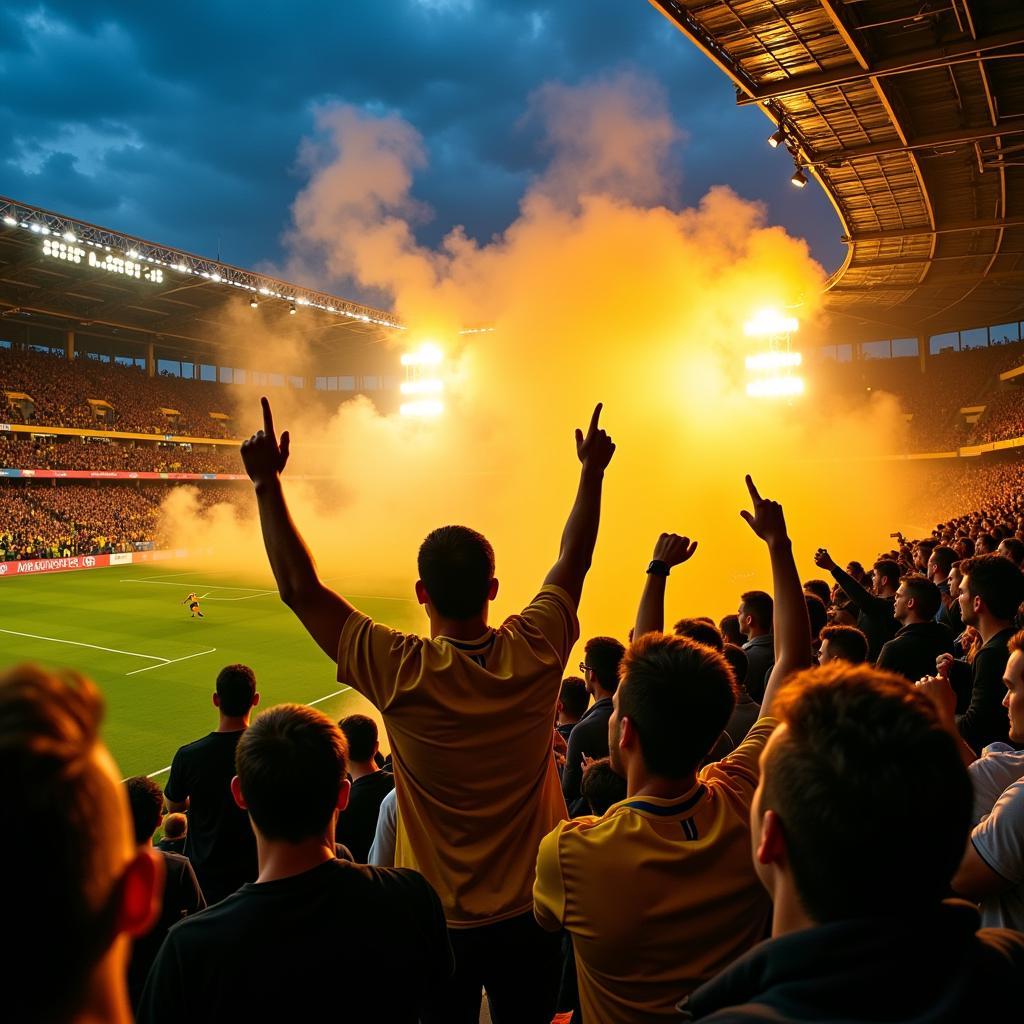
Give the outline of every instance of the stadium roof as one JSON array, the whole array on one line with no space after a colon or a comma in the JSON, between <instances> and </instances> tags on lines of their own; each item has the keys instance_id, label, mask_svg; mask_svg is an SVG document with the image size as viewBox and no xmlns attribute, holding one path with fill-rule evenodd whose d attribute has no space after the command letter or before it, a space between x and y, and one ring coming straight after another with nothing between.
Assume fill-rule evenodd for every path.
<instances>
[{"instance_id":1,"label":"stadium roof","mask_svg":"<svg viewBox=\"0 0 1024 1024\"><path fill-rule=\"evenodd\" d=\"M1024 318L1024 2L1020 0L650 0L734 82L739 105L756 104L786 134L783 143L822 186L836 210L848 248L845 261L829 280L826 301L832 338L842 341L934 334L965 327L1013 322Z\"/></svg>"},{"instance_id":2,"label":"stadium roof","mask_svg":"<svg viewBox=\"0 0 1024 1024\"><path fill-rule=\"evenodd\" d=\"M403 329L394 315L340 298L130 236L0 197L0 316L15 322L29 318L35 323L114 332L125 338L146 339L208 353L239 335L239 316L260 315L273 329L304 340L323 350L340 350L374 341L385 332ZM259 303L256 311L249 307L253 298Z\"/></svg>"}]
</instances>

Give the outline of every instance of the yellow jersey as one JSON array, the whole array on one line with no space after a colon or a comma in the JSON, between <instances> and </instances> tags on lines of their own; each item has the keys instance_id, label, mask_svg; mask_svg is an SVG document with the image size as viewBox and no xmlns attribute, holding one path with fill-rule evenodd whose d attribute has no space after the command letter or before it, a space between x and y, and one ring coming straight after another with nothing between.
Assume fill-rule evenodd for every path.
<instances>
[{"instance_id":1,"label":"yellow jersey","mask_svg":"<svg viewBox=\"0 0 1024 1024\"><path fill-rule=\"evenodd\" d=\"M752 865L749 813L759 774L759 756L777 722L766 717L755 724L739 747L725 758L702 769L692 790L677 799L629 798L612 806L602 817L585 817L561 823L539 846L533 911L541 925L549 930L568 929L573 939L582 1012L587 1024L645 1024L679 1019L675 1006L684 997L769 934L771 903Z\"/></svg>"},{"instance_id":2,"label":"yellow jersey","mask_svg":"<svg viewBox=\"0 0 1024 1024\"><path fill-rule=\"evenodd\" d=\"M538 844L567 813L552 752L554 714L563 670L579 631L574 602L562 588L546 585L528 607L472 642L422 638L392 630L355 611L347 619L339 640L338 679L367 697L381 711L392 751L398 807L395 866L418 869L439 893L450 927L469 927L496 922L530 911Z\"/></svg>"}]
</instances>

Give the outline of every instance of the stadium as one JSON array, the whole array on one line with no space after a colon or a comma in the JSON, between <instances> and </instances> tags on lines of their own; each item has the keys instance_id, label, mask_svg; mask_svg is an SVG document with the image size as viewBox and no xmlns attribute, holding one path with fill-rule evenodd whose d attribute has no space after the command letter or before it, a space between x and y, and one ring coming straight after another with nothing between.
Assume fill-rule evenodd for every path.
<instances>
[{"instance_id":1,"label":"stadium","mask_svg":"<svg viewBox=\"0 0 1024 1024\"><path fill-rule=\"evenodd\" d=\"M540 1013L481 967L468 1012L396 1010L394 1019L451 1020L481 1020L633 1021L675 1019L675 1003L693 995L692 1020L718 1008L712 978L777 929L787 863L762 833L757 875L776 897L775 916L749 865L751 787L731 839L746 852L731 939L709 931L707 957L679 938L617 977L615 963L638 940L617 935L582 881L606 842L623 841L617 863L660 864L658 848L560 820L592 811L602 823L598 785L667 816L673 798L710 792L765 724L784 675L814 668L845 694L837 662L882 679L852 681L877 701L877 750L925 795L864 835L874 844L903 815L924 831L932 784L894 750L932 750L912 729L885 740L895 675L928 710L949 690L969 771L999 755L1000 800L1024 807L1024 723L1014 703L1024 585L1024 9L990 0L911 3L874 0L650 0L673 27L680 60L698 53L722 72L721 88L764 115L765 136L796 190L820 190L831 205L846 256L827 276L814 276L805 253L728 199L702 206L684 240L687 260L706 246L707 276L677 293L647 262L674 251L634 197L589 197L556 212L549 181L526 193L515 231L466 255L460 239L407 272L419 249L373 251L375 283L396 281L387 310L88 222L16 197L0 197L0 666L69 667L94 681L105 705L103 736L121 775L168 785L163 811L185 810L171 766L183 747L212 728L214 679L225 665L251 667L262 711L284 703L373 720L376 761L395 776L390 861L355 860L418 868L440 896L457 973L477 934L515 919L532 890L530 922L572 938L558 952L560 998ZM491 747L533 751L526 727L501 731L458 673L450 706L412 699L462 660L483 668L508 624L482 635L489 600L513 614L531 598L554 553L566 490L572 420L582 482L544 591L558 590L538 631L564 630L594 558L581 624L550 641L562 688L549 702L532 798L566 803L554 817L501 802L499 824L463 796L443 751L469 751L483 774L513 772ZM696 680L727 672L730 708L757 705L741 733L720 721L691 771L653 770L654 724L608 740L609 714L645 723L643 704L626 702L648 633L666 633L665 588L681 618L666 649ZM475 523L492 539L483 619L440 610L454 578L482 554L463 538L437 575L418 543L443 521ZM973 885L951 869L919 902L955 895L979 906L983 926L1024 931L1019 880ZM881 872L839 899L801 895L805 927L859 916L847 905L901 901ZM597 513L585 517L588 458L607 467L615 448L629 495L608 493L596 556ZM568 714L576 660L587 692L604 711L597 741ZM659 928L723 913L691 894L654 914ZM529 852L529 885L508 896L518 869L511 826L548 835ZM660 416L667 438L703 455L628 454ZM871 805L863 793L804 781L813 801ZM1005 1013L1002 975L993 966L985 997L972 987L972 1006ZM389 676L369 668L386 646L357 613L390 628ZM782 555L791 542L802 579L795 616ZM904 975L925 1006L943 995L910 963ZM778 701L791 735L800 729L796 683ZM501 959L520 939L492 933L478 955ZM652 871L635 882L640 903L672 882ZM845 733L837 711L836 749L851 741L852 762L874 747ZM333 630L312 607L327 592L343 617ZM695 556L685 598L665 577ZM690 842L711 822L672 811ZM1000 591L970 591L995 560ZM982 844L973 840L984 870L1010 878ZM537 717L523 700L502 705L499 716ZM688 537L725 552L702 565ZM156 1020L152 972L139 1020ZM910 652L890 646L916 625L922 637ZM778 1020L840 1020L821 1007ZM695 739L681 726L661 764ZM757 487L786 506L781 528ZM789 798L780 782L771 797L785 821ZM800 818L815 852L834 849ZM678 484L660 480L672 459L684 466ZM502 679L535 679L511 660ZM664 520L663 507L685 507L687 521ZM850 1020L878 1020L855 999ZM932 848L909 837L898 856ZM475 814L501 839L475 835ZM1020 843L1019 810L1004 844ZM938 1020L967 1020L961 1003ZM483 743L458 732L460 714ZM544 975L539 953L523 976ZM751 547L748 524L771 552ZM668 966L683 946L686 971Z\"/></svg>"}]
</instances>

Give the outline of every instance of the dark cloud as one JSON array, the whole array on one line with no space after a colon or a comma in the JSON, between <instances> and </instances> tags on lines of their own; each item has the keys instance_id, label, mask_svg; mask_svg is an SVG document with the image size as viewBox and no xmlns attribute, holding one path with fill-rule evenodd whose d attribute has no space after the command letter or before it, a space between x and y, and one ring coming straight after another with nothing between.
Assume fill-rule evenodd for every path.
<instances>
[{"instance_id":1,"label":"dark cloud","mask_svg":"<svg viewBox=\"0 0 1024 1024\"><path fill-rule=\"evenodd\" d=\"M830 269L839 261L838 223L818 189L792 190L786 158L763 144L771 125L755 110L735 108L729 82L649 5L611 0L569 3L498 0L379 0L261 5L225 0L159 5L57 0L41 5L14 1L0 9L0 137L10 141L0 156L0 193L152 238L245 265L278 261L291 200L303 183L295 165L301 140L313 132L316 109L339 101L405 118L422 135L430 163L416 178L415 194L434 209L434 217L419 227L421 240L433 245L454 223L485 239L510 222L526 183L545 166L537 127L525 118L531 94L548 81L570 84L629 71L647 76L663 88L686 142L677 147L684 201L695 203L711 184L729 183L742 195L766 202L771 219L808 238L818 258Z\"/></svg>"}]
</instances>

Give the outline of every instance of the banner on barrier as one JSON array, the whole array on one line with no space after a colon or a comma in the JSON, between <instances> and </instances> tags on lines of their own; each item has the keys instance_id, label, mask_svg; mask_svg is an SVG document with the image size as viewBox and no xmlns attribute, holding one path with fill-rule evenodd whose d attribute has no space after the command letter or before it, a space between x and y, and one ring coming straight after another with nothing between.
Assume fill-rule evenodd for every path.
<instances>
[{"instance_id":1,"label":"banner on barrier","mask_svg":"<svg viewBox=\"0 0 1024 1024\"><path fill-rule=\"evenodd\" d=\"M30 469L21 469L5 468L0 470L0 476L11 477L29 477L37 479L92 479L115 480L247 480L246 474L226 474L126 471L101 471Z\"/></svg>"},{"instance_id":2,"label":"banner on barrier","mask_svg":"<svg viewBox=\"0 0 1024 1024\"><path fill-rule=\"evenodd\" d=\"M169 559L179 559L188 557L189 551L180 549L127 552L104 555L84 555L54 558L28 559L0 562L0 580L18 576L77 571L111 566L162 561Z\"/></svg>"}]
</instances>

